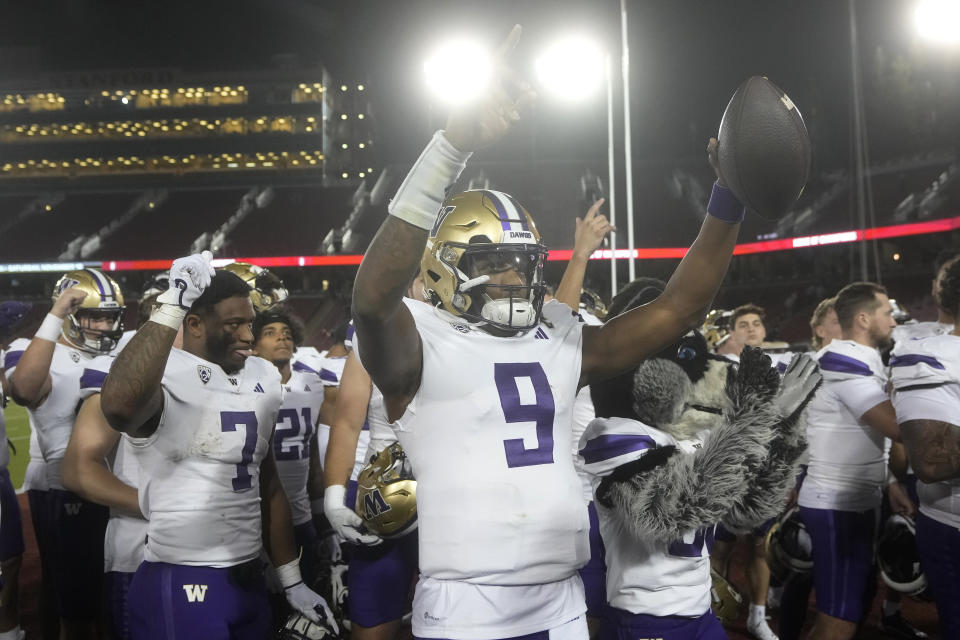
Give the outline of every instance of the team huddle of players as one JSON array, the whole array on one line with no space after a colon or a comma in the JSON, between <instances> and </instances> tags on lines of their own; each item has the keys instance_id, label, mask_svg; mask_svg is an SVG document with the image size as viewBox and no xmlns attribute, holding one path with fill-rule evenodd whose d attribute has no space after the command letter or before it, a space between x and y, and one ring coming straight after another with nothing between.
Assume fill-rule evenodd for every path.
<instances>
[{"instance_id":1,"label":"team huddle of players","mask_svg":"<svg viewBox=\"0 0 960 640\"><path fill-rule=\"evenodd\" d=\"M723 280L745 211L718 174L699 235L667 283L639 279L619 292L603 322L578 308L587 259L611 228L597 202L577 225L574 255L552 296L542 278L546 251L531 215L510 194L479 189L447 197L473 152L503 137L517 117L526 89L491 91L481 104L455 113L429 143L397 192L356 276L351 310L355 331L341 349L323 354L297 350L301 325L283 303L283 286L249 264L214 270L209 253L180 257L140 306L140 327L124 339L119 321L125 301L115 281L95 269L68 272L55 286L53 307L31 340L13 341L3 358L8 395L28 409L34 437L27 486L43 567L46 632L68 639L98 637L103 593L116 638L267 638L279 619L283 638L323 638L346 632L361 640L394 638L412 599L411 633L421 639L726 638L711 597L724 589L722 558L710 569L717 528L766 540L765 523L774 522L782 550L805 534L813 579L790 575L784 590L815 588L818 614L811 638L852 638L871 595L876 518L885 486L895 513L909 515L911 501L896 483L908 458L919 479L919 551L946 637L960 637L953 597L958 569L960 349L952 326L938 325L931 337L899 341L887 366L880 357L894 327L886 291L870 283L853 283L818 312L815 334L824 346L814 355L770 358L762 352L762 312L755 308L735 312L732 331L709 342L697 333ZM767 581L757 556L747 628L759 638L775 638L764 617ZM960 312L960 261L952 260L937 274L936 293L945 313ZM799 515L780 518L808 450L807 470L796 499ZM889 630L913 634L888 595L884 622ZM4 476L3 517L10 510L9 476ZM23 637L14 619L0 639ZM707 159L717 167L717 141L710 139ZM897 583L894 566L883 573Z\"/></svg>"}]
</instances>

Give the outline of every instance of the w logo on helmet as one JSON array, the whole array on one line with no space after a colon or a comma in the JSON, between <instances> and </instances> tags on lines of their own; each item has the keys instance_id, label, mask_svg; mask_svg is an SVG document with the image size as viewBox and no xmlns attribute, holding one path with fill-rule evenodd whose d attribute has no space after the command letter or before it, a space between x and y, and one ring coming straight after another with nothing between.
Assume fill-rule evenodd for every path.
<instances>
[{"instance_id":1,"label":"w logo on helmet","mask_svg":"<svg viewBox=\"0 0 960 640\"><path fill-rule=\"evenodd\" d=\"M444 206L441 210L433 227L431 231L430 236L436 236L438 231L444 220L452 211L456 209L456 206Z\"/></svg>"},{"instance_id":2,"label":"w logo on helmet","mask_svg":"<svg viewBox=\"0 0 960 640\"><path fill-rule=\"evenodd\" d=\"M72 288L80 284L78 280L71 278L64 277L59 281L54 295L58 296L63 293L66 289Z\"/></svg>"},{"instance_id":3,"label":"w logo on helmet","mask_svg":"<svg viewBox=\"0 0 960 640\"><path fill-rule=\"evenodd\" d=\"M392 509L389 504L387 504L379 490L374 490L363 497L363 506L365 513L364 517L368 519L373 518Z\"/></svg>"}]
</instances>

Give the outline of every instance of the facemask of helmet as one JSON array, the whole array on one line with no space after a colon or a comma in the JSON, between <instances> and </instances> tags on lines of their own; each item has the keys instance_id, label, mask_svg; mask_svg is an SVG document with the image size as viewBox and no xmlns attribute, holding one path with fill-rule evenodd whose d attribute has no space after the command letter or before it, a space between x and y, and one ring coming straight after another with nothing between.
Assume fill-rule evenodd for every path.
<instances>
[{"instance_id":1,"label":"facemask of helmet","mask_svg":"<svg viewBox=\"0 0 960 640\"><path fill-rule=\"evenodd\" d=\"M547 253L529 213L510 196L504 193L490 190L476 190L462 193L447 200L429 237L422 262L425 292L431 302L467 322L513 334L527 331L540 323L545 287L543 280L543 264Z\"/></svg>"}]
</instances>

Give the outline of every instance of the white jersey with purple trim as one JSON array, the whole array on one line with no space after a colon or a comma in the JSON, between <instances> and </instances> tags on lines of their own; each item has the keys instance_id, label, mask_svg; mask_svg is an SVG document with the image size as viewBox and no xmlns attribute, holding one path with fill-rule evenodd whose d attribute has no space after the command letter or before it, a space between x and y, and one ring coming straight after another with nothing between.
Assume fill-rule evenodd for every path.
<instances>
[{"instance_id":1,"label":"white jersey with purple trim","mask_svg":"<svg viewBox=\"0 0 960 640\"><path fill-rule=\"evenodd\" d=\"M328 386L339 386L342 377L346 362L348 356L325 356L323 366L320 372L321 377Z\"/></svg>"},{"instance_id":2,"label":"white jersey with purple trim","mask_svg":"<svg viewBox=\"0 0 960 640\"><path fill-rule=\"evenodd\" d=\"M84 370L95 357L88 353L57 343L54 351L49 370L51 381L51 391L39 406L29 411L31 427L36 433L41 456L45 462L48 488L63 489L60 471L60 464L68 444L77 412L83 400L100 390L105 374L95 371L88 373ZM18 339L9 346L5 359L5 367L7 378L11 376L30 341L25 339Z\"/></svg>"},{"instance_id":3,"label":"white jersey with purple trim","mask_svg":"<svg viewBox=\"0 0 960 640\"><path fill-rule=\"evenodd\" d=\"M804 507L847 511L862 511L880 506L887 473L889 440L861 420L865 413L889 399L886 391L887 375L878 350L849 340L835 340L815 354L824 382L807 408L807 429L809 465L798 499L799 504Z\"/></svg>"},{"instance_id":4,"label":"white jersey with purple trim","mask_svg":"<svg viewBox=\"0 0 960 640\"><path fill-rule=\"evenodd\" d=\"M499 337L458 323L456 318L417 301L405 300L423 341L423 368L421 386L402 417L392 424L418 478L418 516L420 536L420 569L424 575L440 579L504 585L536 584L564 579L583 565L589 554L587 541L588 519L572 457L572 413L581 363L582 324L567 306L553 300L542 308L549 324L515 337Z\"/></svg>"},{"instance_id":5,"label":"white jersey with purple trim","mask_svg":"<svg viewBox=\"0 0 960 640\"><path fill-rule=\"evenodd\" d=\"M954 325L951 324L933 321L934 322L913 322L896 326L893 330L892 336L894 341L898 344L909 340L918 339L934 336L947 334L954 330Z\"/></svg>"},{"instance_id":6,"label":"white jersey with purple trim","mask_svg":"<svg viewBox=\"0 0 960 640\"><path fill-rule=\"evenodd\" d=\"M139 500L142 512L149 521L145 560L195 566L229 567L257 558L262 547L259 490L260 463L267 452L283 397L279 371L271 362L250 356L241 370L230 376L217 365L182 350L172 348L162 380L164 407L156 432L148 438L129 438L142 470Z\"/></svg>"},{"instance_id":7,"label":"white jersey with purple trim","mask_svg":"<svg viewBox=\"0 0 960 640\"><path fill-rule=\"evenodd\" d=\"M780 352L765 352L771 359L773 366L777 368L778 373L783 376L792 359L796 354L790 351L784 351Z\"/></svg>"},{"instance_id":8,"label":"white jersey with purple trim","mask_svg":"<svg viewBox=\"0 0 960 640\"><path fill-rule=\"evenodd\" d=\"M896 343L890 362L892 382L895 390L894 403L899 424L911 420L932 420L949 423L956 429L960 429L960 336L948 334ZM921 513L951 527L960 528L960 479L929 483L917 482Z\"/></svg>"},{"instance_id":9,"label":"white jersey with purple trim","mask_svg":"<svg viewBox=\"0 0 960 640\"><path fill-rule=\"evenodd\" d=\"M622 516L596 502L607 567L607 600L611 606L636 614L693 617L702 615L709 610L711 602L710 549L715 528L687 532L681 539L671 543L640 541L624 529ZM700 439L679 441L668 434L637 421L621 418L599 418L590 423L580 442L578 464L590 477L595 491L603 479L619 466L637 460L656 447L675 446L685 454L691 454L703 444Z\"/></svg>"},{"instance_id":10,"label":"white jersey with purple trim","mask_svg":"<svg viewBox=\"0 0 960 640\"><path fill-rule=\"evenodd\" d=\"M284 385L284 402L278 413L273 438L273 450L278 474L289 501L294 525L298 525L311 520L310 500L307 491L310 461L310 444L323 400L323 384L316 373L305 371L292 371L290 379Z\"/></svg>"},{"instance_id":11,"label":"white jersey with purple trim","mask_svg":"<svg viewBox=\"0 0 960 640\"><path fill-rule=\"evenodd\" d=\"M300 346L295 349L291 362L291 366L295 368L298 363L306 367L315 372L319 372L323 366L326 359L325 355L318 351L315 347L309 346Z\"/></svg>"}]
</instances>

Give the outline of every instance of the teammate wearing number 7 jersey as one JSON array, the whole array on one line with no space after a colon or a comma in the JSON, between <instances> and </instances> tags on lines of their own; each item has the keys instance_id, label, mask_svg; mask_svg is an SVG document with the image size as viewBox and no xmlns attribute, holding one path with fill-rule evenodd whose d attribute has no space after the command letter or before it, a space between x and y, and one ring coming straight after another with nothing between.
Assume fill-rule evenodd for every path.
<instances>
[{"instance_id":1,"label":"teammate wearing number 7 jersey","mask_svg":"<svg viewBox=\"0 0 960 640\"><path fill-rule=\"evenodd\" d=\"M280 374L274 364L251 355L253 311L248 286L232 273L212 270L210 252L175 260L170 275L170 289L158 297L156 309L115 361L102 387L101 409L110 426L127 435L142 469L138 503L149 523L143 562L135 574L128 597L134 639L186 638L239 639L267 637L271 620L259 554L262 546L267 549L291 607L313 620L332 619L324 601L304 585L300 577L289 506L270 454L270 441L283 396ZM183 327L183 351L171 347L181 323ZM261 495L265 502L261 527Z\"/></svg>"},{"instance_id":2,"label":"teammate wearing number 7 jersey","mask_svg":"<svg viewBox=\"0 0 960 640\"><path fill-rule=\"evenodd\" d=\"M717 186L702 231L660 298L601 327L584 327L566 305L543 302L542 269L546 251L530 215L509 195L488 190L470 191L443 201L472 152L505 135L518 106L502 87L494 87L483 102L453 116L420 157L389 207L390 214L368 249L355 281L353 309L361 361L384 396L384 407L417 476L420 576L414 600L413 633L417 638L488 639L538 634L537 638L586 638L584 588L576 570L588 559L588 515L572 459L572 408L578 387L627 370L700 323L726 271L743 211L727 189ZM403 295L420 265L430 306L404 302ZM500 51L501 59L520 35L516 28Z\"/></svg>"}]
</instances>

